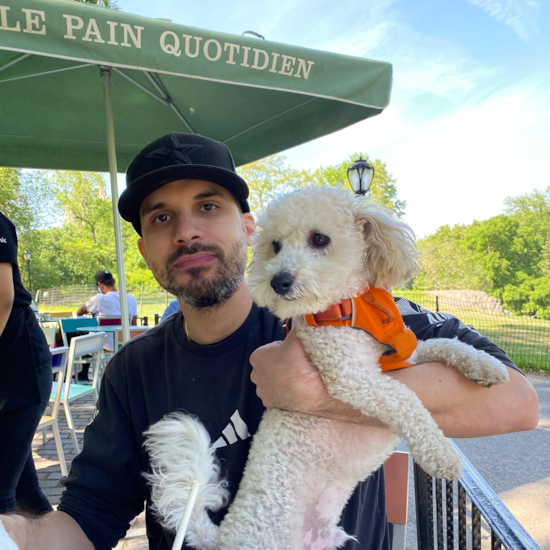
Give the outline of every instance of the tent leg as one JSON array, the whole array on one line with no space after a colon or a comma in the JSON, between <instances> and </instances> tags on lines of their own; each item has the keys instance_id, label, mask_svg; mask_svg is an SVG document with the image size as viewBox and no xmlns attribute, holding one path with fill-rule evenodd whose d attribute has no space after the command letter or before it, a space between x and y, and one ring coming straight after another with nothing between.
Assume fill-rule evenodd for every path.
<instances>
[{"instance_id":1,"label":"tent leg","mask_svg":"<svg viewBox=\"0 0 550 550\"><path fill-rule=\"evenodd\" d=\"M130 338L129 325L129 319L124 264L124 253L123 249L121 221L117 206L118 200L117 170L116 151L114 127L111 84L111 68L102 66L100 70L104 90L106 117L106 124L110 178L115 238L117 265L121 312L122 332L123 342L127 342Z\"/></svg>"}]
</instances>

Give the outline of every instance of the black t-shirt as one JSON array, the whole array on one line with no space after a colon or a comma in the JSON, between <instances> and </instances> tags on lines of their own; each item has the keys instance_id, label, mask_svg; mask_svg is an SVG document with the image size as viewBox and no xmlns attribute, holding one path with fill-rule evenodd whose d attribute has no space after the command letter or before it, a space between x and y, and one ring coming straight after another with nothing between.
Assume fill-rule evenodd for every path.
<instances>
[{"instance_id":1,"label":"black t-shirt","mask_svg":"<svg viewBox=\"0 0 550 550\"><path fill-rule=\"evenodd\" d=\"M38 390L37 373L45 366L51 365L51 355L43 332L40 328L33 312L30 307L31 296L23 287L17 265L17 238L14 225L0 211L0 263L11 263L13 268L14 302L8 321L0 339L0 411L12 410L40 402L40 395Z\"/></svg>"},{"instance_id":2,"label":"black t-shirt","mask_svg":"<svg viewBox=\"0 0 550 550\"><path fill-rule=\"evenodd\" d=\"M14 301L14 307L23 306L29 306L31 303L31 295L25 289L22 283L18 265L17 250L18 252L18 242L15 228L12 222L0 211L0 263L11 263L13 267Z\"/></svg>"},{"instance_id":3,"label":"black t-shirt","mask_svg":"<svg viewBox=\"0 0 550 550\"><path fill-rule=\"evenodd\" d=\"M216 344L201 347L185 339L181 312L171 316L145 334L128 342L115 356L108 366L103 380L96 416L85 431L83 451L75 459L58 509L71 515L80 525L97 550L112 548L124 536L132 519L141 512L145 500L149 501L150 493L141 473L149 470L148 458L143 446L143 432L170 412L181 410L197 416L206 427L214 444L232 495L236 492L247 458L252 436L256 431L264 409L250 378L249 356L259 346L284 338L284 331L279 321L266 310L254 306L244 324L231 336ZM344 510L342 524L347 532L357 537L359 542L350 541L344 548L348 550L389 550L389 541L386 517L383 472L381 468L358 487ZM166 550L172 547L173 535L163 530L147 509L147 532L150 550ZM504 353L480 335L470 339L469 343L511 363ZM456 325L452 335L463 339L471 332L469 328ZM426 314L416 311L414 316L423 317L414 332L429 321ZM226 512L226 507L212 516L217 524Z\"/></svg>"}]
</instances>

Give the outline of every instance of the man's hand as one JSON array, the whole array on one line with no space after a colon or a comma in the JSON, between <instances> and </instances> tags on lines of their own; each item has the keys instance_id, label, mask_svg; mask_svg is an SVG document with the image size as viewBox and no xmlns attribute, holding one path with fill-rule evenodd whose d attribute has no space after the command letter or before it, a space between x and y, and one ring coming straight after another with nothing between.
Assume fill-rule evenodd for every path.
<instances>
[{"instance_id":1,"label":"man's hand","mask_svg":"<svg viewBox=\"0 0 550 550\"><path fill-rule=\"evenodd\" d=\"M376 426L384 426L379 420L365 417L358 411L346 403L335 399L328 394L318 370L310 361L298 337L293 329L283 342L278 341L263 346L255 350L249 359L253 369L251 375L251 381L257 385L256 392L266 408L273 408Z\"/></svg>"},{"instance_id":2,"label":"man's hand","mask_svg":"<svg viewBox=\"0 0 550 550\"><path fill-rule=\"evenodd\" d=\"M77 315L80 316L88 314L89 312L86 305L81 305L77 310Z\"/></svg>"},{"instance_id":3,"label":"man's hand","mask_svg":"<svg viewBox=\"0 0 550 550\"><path fill-rule=\"evenodd\" d=\"M283 342L277 341L263 346L255 350L249 359L253 369L251 375L251 379L257 387L257 394L267 408L276 408L284 410L314 414L326 401L331 399L324 385L319 372L311 363L301 343L293 329Z\"/></svg>"}]
</instances>

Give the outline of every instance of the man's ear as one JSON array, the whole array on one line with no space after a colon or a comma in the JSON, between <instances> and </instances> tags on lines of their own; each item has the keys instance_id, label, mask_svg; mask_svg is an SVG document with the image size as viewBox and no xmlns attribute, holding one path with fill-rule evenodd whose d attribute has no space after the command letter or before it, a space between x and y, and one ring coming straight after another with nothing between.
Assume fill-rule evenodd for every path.
<instances>
[{"instance_id":1,"label":"man's ear","mask_svg":"<svg viewBox=\"0 0 550 550\"><path fill-rule=\"evenodd\" d=\"M253 215L249 212L245 213L242 213L242 217L247 237L247 245L252 247L253 242L253 238L255 234L256 230L256 224Z\"/></svg>"},{"instance_id":2,"label":"man's ear","mask_svg":"<svg viewBox=\"0 0 550 550\"><path fill-rule=\"evenodd\" d=\"M138 248L147 265L149 266L147 258L147 255L145 245L143 240L144 239L140 237L137 242Z\"/></svg>"}]
</instances>

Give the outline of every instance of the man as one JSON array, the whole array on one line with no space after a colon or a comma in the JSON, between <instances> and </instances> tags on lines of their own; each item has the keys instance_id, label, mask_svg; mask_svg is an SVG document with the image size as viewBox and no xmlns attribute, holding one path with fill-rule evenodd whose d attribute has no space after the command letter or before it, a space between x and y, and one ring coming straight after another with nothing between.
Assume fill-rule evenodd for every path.
<instances>
[{"instance_id":1,"label":"man","mask_svg":"<svg viewBox=\"0 0 550 550\"><path fill-rule=\"evenodd\" d=\"M0 454L0 513L12 512L16 508L38 514L49 512L52 508L39 486L31 450L32 439L49 399L52 383L51 355L43 333L31 308L31 296L23 286L18 265L18 244L15 226L4 214L0 211L0 439L2 447Z\"/></svg>"},{"instance_id":2,"label":"man","mask_svg":"<svg viewBox=\"0 0 550 550\"><path fill-rule=\"evenodd\" d=\"M120 318L121 314L120 295L116 287L116 282L111 272L107 270L100 270L95 273L96 288L100 292L90 298L86 305L80 306L77 310L77 315L82 315L91 314L99 319L104 318ZM137 323L137 302L134 296L127 294L128 312L133 326ZM108 352L116 351L115 347L113 334L106 334L104 342L104 350ZM87 381L88 377L89 363L85 363L81 371L78 375L78 379L82 381ZM69 336L79 336L77 332Z\"/></svg>"},{"instance_id":3,"label":"man","mask_svg":"<svg viewBox=\"0 0 550 550\"><path fill-rule=\"evenodd\" d=\"M266 405L378 426L379 420L364 417L347 405L330 397L293 332L285 339L279 320L252 304L244 276L248 249L256 225L247 205L248 188L236 172L227 146L195 134L169 134L148 145L127 169L128 186L118 202L121 215L133 224L140 237L138 247L161 286L179 298L180 311L124 346L111 361L104 377L96 416L86 431L84 450L74 461L58 511L43 517L39 523L18 516L2 517L6 528L21 550L46 548L87 550L111 548L124 534L132 518L141 511L144 500L150 501L150 492L141 474L151 466L143 445L143 432L166 414L179 409L197 415L211 435L233 496L237 490L252 439ZM538 423L537 398L532 386L500 349L454 319L430 326L427 314L410 310L406 318L419 337L455 336L493 354L509 367L511 382L487 390L459 375L455 370L437 362L389 373L416 392L445 433L452 437L472 437L531 429ZM377 472L358 488L343 514L343 525L348 532L358 537L359 543L350 542L345 549L364 550L389 549L383 490L383 473ZM163 550L172 547L173 534L164 532L147 509L149 548ZM226 508L213 515L215 521L222 520ZM249 379L252 363L256 388Z\"/></svg>"},{"instance_id":4,"label":"man","mask_svg":"<svg viewBox=\"0 0 550 550\"><path fill-rule=\"evenodd\" d=\"M166 318L175 313L179 310L179 303L177 299L174 299L174 300L170 302L163 313L162 317L161 318L161 322L165 320Z\"/></svg>"},{"instance_id":5,"label":"man","mask_svg":"<svg viewBox=\"0 0 550 550\"><path fill-rule=\"evenodd\" d=\"M111 272L107 270L98 270L95 275L96 287L99 293L91 297L87 304L79 307L77 311L77 315L82 315L91 314L98 318L105 317L121 317L120 295L116 287L116 282ZM129 316L131 317L131 324L136 324L137 320L137 302L134 296L128 294L127 299Z\"/></svg>"}]
</instances>

